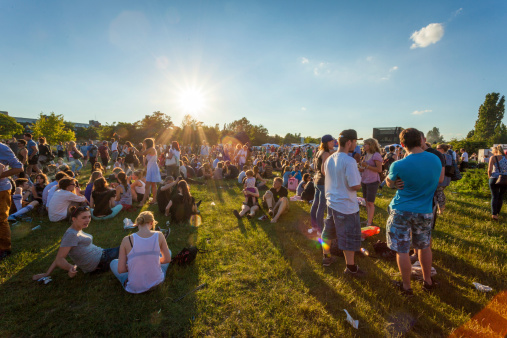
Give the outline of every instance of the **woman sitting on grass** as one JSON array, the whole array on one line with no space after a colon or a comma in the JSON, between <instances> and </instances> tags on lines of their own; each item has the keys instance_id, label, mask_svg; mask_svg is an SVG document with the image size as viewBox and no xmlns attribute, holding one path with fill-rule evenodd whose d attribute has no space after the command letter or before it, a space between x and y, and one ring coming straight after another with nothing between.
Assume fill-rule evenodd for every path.
<instances>
[{"instance_id":1,"label":"woman sitting on grass","mask_svg":"<svg viewBox=\"0 0 507 338\"><path fill-rule=\"evenodd\" d=\"M168 247L165 236L160 231L154 231L154 228L157 223L154 219L153 213L149 211L141 212L135 221L138 228L138 232L125 237L122 241L119 252L119 258L111 261L110 268L113 273L118 279L123 287L127 292L136 294L145 292L160 284L164 281L165 277L171 258L171 252Z\"/></svg>"},{"instance_id":2,"label":"woman sitting on grass","mask_svg":"<svg viewBox=\"0 0 507 338\"><path fill-rule=\"evenodd\" d=\"M117 205L122 205L124 210L128 210L132 208L132 194L130 184L128 184L126 175L123 171L117 174L117 179L119 183L116 188L116 192L115 203Z\"/></svg>"},{"instance_id":3,"label":"woman sitting on grass","mask_svg":"<svg viewBox=\"0 0 507 338\"><path fill-rule=\"evenodd\" d=\"M93 185L95 181L96 180L101 177L103 177L101 171L93 171L92 173L85 189L85 196L88 201L89 202L90 202L91 196L93 189Z\"/></svg>"},{"instance_id":4,"label":"woman sitting on grass","mask_svg":"<svg viewBox=\"0 0 507 338\"><path fill-rule=\"evenodd\" d=\"M259 197L259 192L257 187L255 187L255 179L253 175L253 171L249 169L246 173L246 178L244 181L244 188L243 193L245 197L245 201L243 203L241 209L241 213L236 210L232 210L235 217L239 219L246 215L247 215L247 218L252 218L259 209L258 199Z\"/></svg>"},{"instance_id":5,"label":"woman sitting on grass","mask_svg":"<svg viewBox=\"0 0 507 338\"><path fill-rule=\"evenodd\" d=\"M44 189L49 183L46 175L42 173L36 175L35 182L31 189L32 193L33 199L42 204L42 196Z\"/></svg>"},{"instance_id":6,"label":"woman sitting on grass","mask_svg":"<svg viewBox=\"0 0 507 338\"><path fill-rule=\"evenodd\" d=\"M140 202L143 200L145 192L145 183L143 180L143 173L141 170L137 170L133 173L132 178L133 182L134 181L131 185L131 189L132 197L133 201Z\"/></svg>"},{"instance_id":7,"label":"woman sitting on grass","mask_svg":"<svg viewBox=\"0 0 507 338\"><path fill-rule=\"evenodd\" d=\"M172 197L167 206L165 210L165 215L170 216L175 223L185 223L189 221L192 215L195 215L197 212L197 208L194 197L191 196L188 186L187 182L184 180L180 180L176 186L177 191L171 195Z\"/></svg>"},{"instance_id":8,"label":"woman sitting on grass","mask_svg":"<svg viewBox=\"0 0 507 338\"><path fill-rule=\"evenodd\" d=\"M91 195L90 205L92 206L91 213L92 219L97 220L103 220L110 219L116 216L122 209L122 205L115 205L116 190L109 188L107 182L103 176L94 181L94 188Z\"/></svg>"},{"instance_id":9,"label":"woman sitting on grass","mask_svg":"<svg viewBox=\"0 0 507 338\"><path fill-rule=\"evenodd\" d=\"M94 237L82 231L89 226L91 218L91 213L88 206L81 206L79 207L71 207L71 226L67 229L62 238L56 258L45 273L38 274L33 276L33 280L37 280L44 277L50 276L53 271L56 267L68 271L68 275L72 278L76 276L78 267L85 273L94 271L101 272L107 271L112 260L118 258L119 248L102 249L92 243ZM65 258L69 256L75 265L71 264Z\"/></svg>"}]
</instances>

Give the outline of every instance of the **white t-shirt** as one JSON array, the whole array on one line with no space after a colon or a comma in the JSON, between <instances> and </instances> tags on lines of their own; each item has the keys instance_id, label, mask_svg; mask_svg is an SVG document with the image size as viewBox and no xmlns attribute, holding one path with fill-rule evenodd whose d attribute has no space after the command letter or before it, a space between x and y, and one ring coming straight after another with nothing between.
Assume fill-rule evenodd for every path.
<instances>
[{"instance_id":1,"label":"white t-shirt","mask_svg":"<svg viewBox=\"0 0 507 338\"><path fill-rule=\"evenodd\" d=\"M85 202L86 198L83 196L79 196L69 191L60 189L56 191L53 195L51 199L48 203L48 213L50 221L57 222L63 220L67 217L67 212L71 202Z\"/></svg>"},{"instance_id":2,"label":"white t-shirt","mask_svg":"<svg viewBox=\"0 0 507 338\"><path fill-rule=\"evenodd\" d=\"M118 149L118 142L116 141L112 143L111 147L111 151L117 151Z\"/></svg>"},{"instance_id":3,"label":"white t-shirt","mask_svg":"<svg viewBox=\"0 0 507 338\"><path fill-rule=\"evenodd\" d=\"M238 162L241 164L242 164L246 163L246 159L247 153L244 149L242 149L238 151L237 156L239 158Z\"/></svg>"},{"instance_id":4,"label":"white t-shirt","mask_svg":"<svg viewBox=\"0 0 507 338\"><path fill-rule=\"evenodd\" d=\"M208 146L202 145L201 148L200 154L203 156L208 156L209 154L209 148Z\"/></svg>"},{"instance_id":5,"label":"white t-shirt","mask_svg":"<svg viewBox=\"0 0 507 338\"><path fill-rule=\"evenodd\" d=\"M327 206L343 214L353 214L359 211L359 206L357 200L357 195L356 191L350 190L349 187L356 186L361 184L361 177L355 159L349 156L346 153L336 152L328 157L328 158L324 165L325 177L325 196L327 200Z\"/></svg>"},{"instance_id":6,"label":"white t-shirt","mask_svg":"<svg viewBox=\"0 0 507 338\"><path fill-rule=\"evenodd\" d=\"M179 167L180 169L180 173L182 177L183 175L183 178L187 178L187 168L183 165Z\"/></svg>"},{"instance_id":7,"label":"white t-shirt","mask_svg":"<svg viewBox=\"0 0 507 338\"><path fill-rule=\"evenodd\" d=\"M46 206L48 206L55 192L59 189L58 185L58 181L57 184L53 186L49 189L46 204Z\"/></svg>"},{"instance_id":8,"label":"white t-shirt","mask_svg":"<svg viewBox=\"0 0 507 338\"><path fill-rule=\"evenodd\" d=\"M468 160L468 153L466 152L465 151L462 155L462 162L468 162L469 158Z\"/></svg>"},{"instance_id":9,"label":"white t-shirt","mask_svg":"<svg viewBox=\"0 0 507 338\"><path fill-rule=\"evenodd\" d=\"M238 183L242 184L243 183L243 179L246 177L246 173L247 172L244 171L240 172L240 173L238 177Z\"/></svg>"}]
</instances>

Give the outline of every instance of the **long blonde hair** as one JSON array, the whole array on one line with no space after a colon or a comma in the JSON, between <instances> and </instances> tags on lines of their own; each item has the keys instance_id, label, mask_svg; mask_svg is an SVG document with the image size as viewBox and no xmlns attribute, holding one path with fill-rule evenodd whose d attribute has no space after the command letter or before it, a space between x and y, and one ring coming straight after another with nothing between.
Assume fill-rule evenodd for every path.
<instances>
[{"instance_id":1,"label":"long blonde hair","mask_svg":"<svg viewBox=\"0 0 507 338\"><path fill-rule=\"evenodd\" d=\"M377 152L380 153L380 146L377 140L373 138L370 138L363 141L364 145L368 145L369 146L369 150L368 152L373 154Z\"/></svg>"}]
</instances>

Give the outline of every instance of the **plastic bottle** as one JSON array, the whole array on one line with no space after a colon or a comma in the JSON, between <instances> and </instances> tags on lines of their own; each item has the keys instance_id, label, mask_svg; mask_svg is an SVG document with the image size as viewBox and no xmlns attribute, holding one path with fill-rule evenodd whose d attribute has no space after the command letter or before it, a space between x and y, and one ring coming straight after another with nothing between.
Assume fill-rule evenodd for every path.
<instances>
[{"instance_id":1,"label":"plastic bottle","mask_svg":"<svg viewBox=\"0 0 507 338\"><path fill-rule=\"evenodd\" d=\"M369 256L369 254L368 250L364 249L366 248L361 248L360 250L363 255L365 256Z\"/></svg>"}]
</instances>

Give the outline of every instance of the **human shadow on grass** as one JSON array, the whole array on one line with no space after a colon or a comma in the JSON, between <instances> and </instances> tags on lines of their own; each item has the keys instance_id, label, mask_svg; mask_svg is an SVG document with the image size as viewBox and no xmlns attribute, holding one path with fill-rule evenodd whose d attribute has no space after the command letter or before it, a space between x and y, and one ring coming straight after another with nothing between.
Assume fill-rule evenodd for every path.
<instances>
[{"instance_id":1,"label":"human shadow on grass","mask_svg":"<svg viewBox=\"0 0 507 338\"><path fill-rule=\"evenodd\" d=\"M53 281L46 285L32 281L32 275L45 271L55 258L61 236L69 224L65 224L62 232L52 232L51 237L55 244L50 251L40 253L36 259L27 264L0 286L0 308L2 308L2 321L8 324L0 329L2 335L26 336L31 335L87 335L102 336L114 334L131 335L188 336L192 326L192 319L198 315L196 305L196 293L191 293L177 303L172 301L197 287L199 281L199 273L196 265L185 267L170 266L165 280L162 284L143 294L135 295L126 292L111 272L84 274L80 270L75 278L70 279L64 271L57 268L52 274ZM94 244L106 248L118 246L121 241L117 238L129 234L118 229L119 235L111 236L111 232L116 233L116 229L111 229L110 233L104 232L104 228L114 226L114 222L94 222L90 224L101 231L88 230L94 237ZM195 231L187 225L174 227L168 241L174 257L180 250L195 241ZM46 243L41 245L32 249L38 252L48 247ZM29 322L18 320L21 312L25 318L30 318ZM43 226L57 226L60 224L43 224ZM19 247L18 243L14 240L13 247Z\"/></svg>"}]
</instances>

